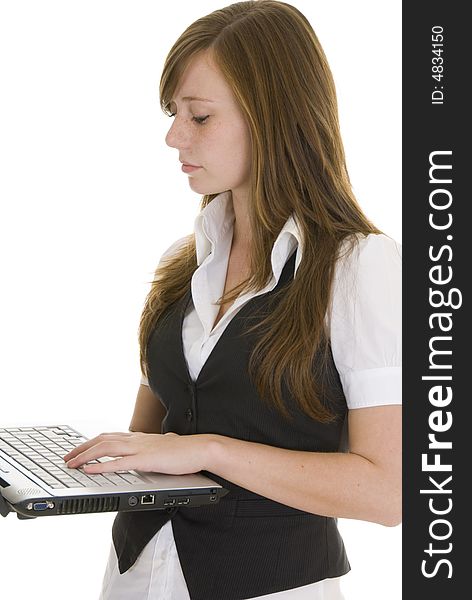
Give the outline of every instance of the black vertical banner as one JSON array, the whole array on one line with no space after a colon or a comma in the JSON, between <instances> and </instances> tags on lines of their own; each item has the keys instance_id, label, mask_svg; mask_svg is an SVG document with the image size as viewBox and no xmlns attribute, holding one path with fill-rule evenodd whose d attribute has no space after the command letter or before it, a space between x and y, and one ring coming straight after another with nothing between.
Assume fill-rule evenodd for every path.
<instances>
[{"instance_id":1,"label":"black vertical banner","mask_svg":"<svg viewBox=\"0 0 472 600\"><path fill-rule=\"evenodd\" d=\"M472 200L466 181L472 170L469 164L471 139L470 115L472 108L466 91L470 82L470 22L465 13L467 4L453 0L448 2L435 0L427 2L403 2L403 210L404 290L403 322L404 326L404 389L403 598L452 599L470 597L470 551L472 494L469 490L472 429L469 407L472 403L471 383L472 367L472 329L470 325L470 292L472 232L469 206Z\"/></svg>"}]
</instances>

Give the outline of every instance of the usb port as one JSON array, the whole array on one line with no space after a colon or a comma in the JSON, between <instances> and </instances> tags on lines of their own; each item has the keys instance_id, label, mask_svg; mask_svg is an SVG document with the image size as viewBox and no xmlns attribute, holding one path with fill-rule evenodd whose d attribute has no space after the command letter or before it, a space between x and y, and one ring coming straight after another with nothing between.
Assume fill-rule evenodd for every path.
<instances>
[{"instance_id":1,"label":"usb port","mask_svg":"<svg viewBox=\"0 0 472 600\"><path fill-rule=\"evenodd\" d=\"M176 501L175 497L174 499L169 499L164 501L164 506L170 506L175 505Z\"/></svg>"},{"instance_id":2,"label":"usb port","mask_svg":"<svg viewBox=\"0 0 472 600\"><path fill-rule=\"evenodd\" d=\"M190 500L190 498L182 498L177 501L178 506L179 505L184 505L189 504Z\"/></svg>"},{"instance_id":3,"label":"usb port","mask_svg":"<svg viewBox=\"0 0 472 600\"><path fill-rule=\"evenodd\" d=\"M151 494L147 495L145 495L141 497L141 504L144 505L153 505L155 502L155 496Z\"/></svg>"}]
</instances>

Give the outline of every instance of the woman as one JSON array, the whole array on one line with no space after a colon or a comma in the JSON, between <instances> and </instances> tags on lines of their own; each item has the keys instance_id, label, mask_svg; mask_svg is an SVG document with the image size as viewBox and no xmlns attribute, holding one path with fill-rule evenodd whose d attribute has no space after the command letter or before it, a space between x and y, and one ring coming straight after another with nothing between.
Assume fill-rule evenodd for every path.
<instances>
[{"instance_id":1,"label":"woman","mask_svg":"<svg viewBox=\"0 0 472 600\"><path fill-rule=\"evenodd\" d=\"M230 491L216 506L118 514L113 527L113 541L101 598L228 600L255 598L342 600L340 580L350 567L336 524L337 517L367 520L393 527L401 520L401 381L400 246L370 223L356 202L350 186L339 129L335 88L324 53L310 24L294 6L273 0L238 2L196 21L181 35L168 54L161 77L160 94L162 109L174 119L165 142L177 150L192 191L204 195L193 233L172 245L161 259L143 311L140 326L142 380L129 433L103 433L67 454L73 468L105 455L123 458L83 468L90 473L127 469L179 474L203 471Z\"/></svg>"}]
</instances>

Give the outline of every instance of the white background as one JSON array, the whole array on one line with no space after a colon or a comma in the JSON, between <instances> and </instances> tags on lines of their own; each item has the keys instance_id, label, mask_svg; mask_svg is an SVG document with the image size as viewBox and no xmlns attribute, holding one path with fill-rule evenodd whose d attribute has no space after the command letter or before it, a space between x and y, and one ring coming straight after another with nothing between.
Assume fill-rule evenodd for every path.
<instances>
[{"instance_id":1,"label":"white background","mask_svg":"<svg viewBox=\"0 0 472 600\"><path fill-rule=\"evenodd\" d=\"M187 176L180 171L177 151L166 146L163 139L171 121L159 111L158 84L164 57L179 34L197 18L226 4L220 1L82 0L0 1L0 253L2 285L0 320L0 426L70 423L91 438L103 431L127 431L140 378L137 333L141 309L159 256L176 239L192 231L200 200L188 187ZM337 85L341 126L352 184L362 208L380 229L401 242L401 2L368 0L292 0L313 24L326 53ZM0 521L0 570L3 589L15 589L15 597L55 600L97 599L110 546L113 513L18 521L14 515ZM398 600L401 596L401 526L393 528L351 520L339 521L353 570L344 579L345 600Z\"/></svg>"}]
</instances>

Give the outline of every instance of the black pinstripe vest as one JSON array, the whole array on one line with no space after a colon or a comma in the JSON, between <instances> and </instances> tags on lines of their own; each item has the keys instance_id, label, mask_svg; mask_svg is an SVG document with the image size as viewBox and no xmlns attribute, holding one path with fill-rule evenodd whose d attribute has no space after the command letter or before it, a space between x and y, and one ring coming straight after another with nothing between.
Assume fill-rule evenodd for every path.
<instances>
[{"instance_id":1,"label":"black pinstripe vest","mask_svg":"<svg viewBox=\"0 0 472 600\"><path fill-rule=\"evenodd\" d=\"M166 511L118 512L113 525L113 540L122 574L132 566L147 543L170 518L176 546L191 600L242 600L301 586L347 573L350 568L335 519L304 512L265 498L207 471L202 471L230 491L217 505L189 508L183 506ZM208 358L195 382L191 381L183 351L181 331L185 311L190 299L190 291L169 310L167 317L159 323L150 341L148 350L150 387L167 408L161 433L171 431L181 434L212 433L288 449L321 452L340 451L347 409L339 377L332 357L325 376L325 389L329 390L330 402L339 416L335 424L321 424L305 415L284 387L284 399L293 417L291 423L261 400L248 375L248 359L256 338L243 334L247 328L270 311L293 277L295 258L294 252L284 268L276 288L247 302L231 320Z\"/></svg>"}]
</instances>

